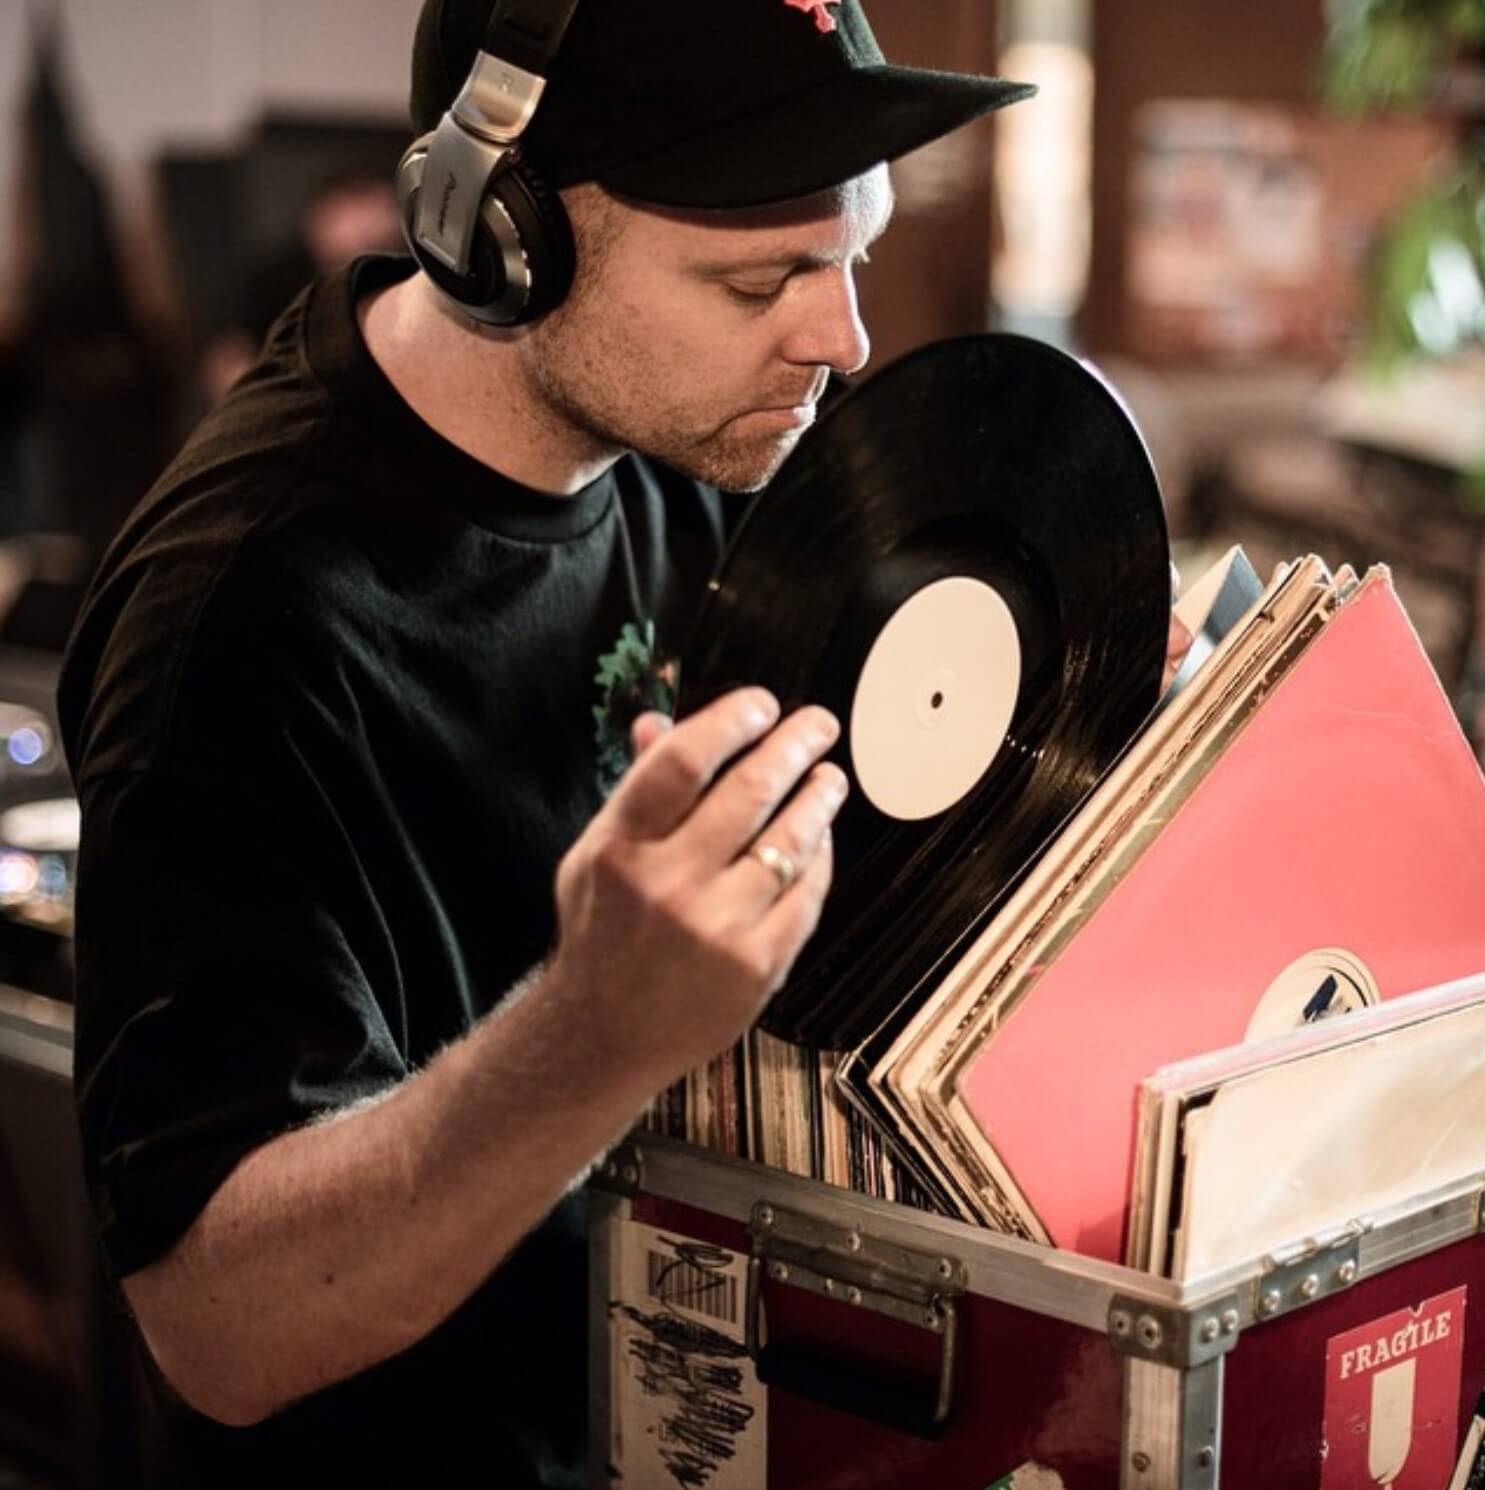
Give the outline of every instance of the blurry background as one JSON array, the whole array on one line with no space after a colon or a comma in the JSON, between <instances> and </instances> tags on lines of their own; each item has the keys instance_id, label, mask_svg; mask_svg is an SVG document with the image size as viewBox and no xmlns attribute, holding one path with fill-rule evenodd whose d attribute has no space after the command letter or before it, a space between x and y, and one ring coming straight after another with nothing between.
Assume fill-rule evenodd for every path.
<instances>
[{"instance_id":1,"label":"blurry background","mask_svg":"<svg viewBox=\"0 0 1485 1490\"><path fill-rule=\"evenodd\" d=\"M862 277L877 364L929 339L996 326L1048 339L1096 360L1139 416L1160 472L1187 577L1231 542L1243 542L1260 569L1310 549L1336 564L1387 561L1466 727L1480 740L1481 512L1485 504L1485 300L1481 161L1485 154L1485 0L867 0L886 52L905 62L1002 73L1041 84L1040 99L940 142L896 166L899 218ZM48 690L81 588L115 529L201 413L247 366L270 320L316 270L394 239L390 173L403 146L406 57L419 0L0 0L0 436L0 1487L118 1485L96 1450L107 1414L129 1412L127 1384L98 1347L99 1291L76 1173L69 1109L68 936L76 820L53 730Z\"/></svg>"}]
</instances>

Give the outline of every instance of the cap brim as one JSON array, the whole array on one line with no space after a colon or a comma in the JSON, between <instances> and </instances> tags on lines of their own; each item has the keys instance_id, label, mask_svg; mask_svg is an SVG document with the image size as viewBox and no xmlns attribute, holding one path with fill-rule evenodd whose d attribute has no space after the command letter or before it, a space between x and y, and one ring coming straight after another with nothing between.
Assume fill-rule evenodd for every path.
<instances>
[{"instance_id":1,"label":"cap brim","mask_svg":"<svg viewBox=\"0 0 1485 1490\"><path fill-rule=\"evenodd\" d=\"M772 101L762 108L703 131L685 141L593 172L595 179L613 191L653 205L680 208L737 208L763 206L812 195L863 174L877 164L895 159L987 113L1036 94L1036 86L1002 79L881 65L853 70L788 99Z\"/></svg>"}]
</instances>

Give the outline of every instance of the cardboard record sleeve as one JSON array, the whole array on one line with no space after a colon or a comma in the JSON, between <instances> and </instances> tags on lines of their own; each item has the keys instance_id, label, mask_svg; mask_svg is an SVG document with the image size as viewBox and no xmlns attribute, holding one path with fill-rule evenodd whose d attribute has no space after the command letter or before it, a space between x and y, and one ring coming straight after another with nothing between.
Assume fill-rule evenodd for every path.
<instances>
[{"instance_id":1,"label":"cardboard record sleeve","mask_svg":"<svg viewBox=\"0 0 1485 1490\"><path fill-rule=\"evenodd\" d=\"M873 1092L895 1110L920 1159L946 1179L973 1219L1003 1226L1008 1211L1031 1236L1111 1261L1122 1255L1133 1159L1136 1088L1157 1066L1243 1041L1267 992L1291 964L1320 948L1342 949L1370 970L1382 998L1446 982L1485 967L1485 782L1384 571L1330 586L1313 560L1272 590L1248 627L1162 716L1062 833L1027 882L921 1003L920 1013L872 1073Z\"/></svg>"},{"instance_id":2,"label":"cardboard record sleeve","mask_svg":"<svg viewBox=\"0 0 1485 1490\"><path fill-rule=\"evenodd\" d=\"M1164 1067L1140 1085L1136 1176L1130 1199L1131 1227L1127 1264L1184 1282L1195 1281L1291 1243L1296 1237L1320 1235L1485 1171L1485 974L1278 1035Z\"/></svg>"},{"instance_id":3,"label":"cardboard record sleeve","mask_svg":"<svg viewBox=\"0 0 1485 1490\"><path fill-rule=\"evenodd\" d=\"M987 927L917 1000L902 1007L843 1062L840 1080L847 1097L896 1142L900 1152L949 1211L1012 1234L1047 1243L1049 1234L992 1151L963 1155L964 1140L932 1102L931 1090L955 1031L965 1029L981 1010L1009 1007L1000 997L1035 949L1050 940L1064 941L1097 900L1099 882L1119 873L1120 856L1138 852L1136 825L1155 805L1178 769L1198 770L1204 743L1221 735L1264 675L1282 662L1295 637L1317 628L1336 599L1321 562L1309 558L1283 571L1217 647L1215 656L1149 724Z\"/></svg>"}]
</instances>

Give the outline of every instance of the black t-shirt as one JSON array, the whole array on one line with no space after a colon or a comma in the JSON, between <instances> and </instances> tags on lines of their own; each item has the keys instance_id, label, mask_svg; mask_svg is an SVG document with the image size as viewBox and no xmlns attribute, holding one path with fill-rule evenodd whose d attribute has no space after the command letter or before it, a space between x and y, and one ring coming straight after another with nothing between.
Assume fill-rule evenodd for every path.
<instances>
[{"instance_id":1,"label":"black t-shirt","mask_svg":"<svg viewBox=\"0 0 1485 1490\"><path fill-rule=\"evenodd\" d=\"M721 549L717 494L631 456L571 499L539 494L499 476L444 441L413 415L369 357L355 324L355 298L409 272L405 260L364 260L302 296L272 331L263 361L198 431L108 552L75 631L59 694L63 729L84 812L77 913L77 1086L88 1173L110 1269L122 1278L168 1250L240 1158L278 1133L389 1087L460 1035L548 951L553 932L552 881L558 859L593 814L619 766L627 716L666 695L665 648L677 646ZM399 1358L249 1430L222 1429L159 1394L185 1483L261 1485L314 1464L333 1466L335 1483L392 1483L401 1465L416 1466L420 1484L468 1457L505 1490L565 1481L556 1466L578 1454L585 1383L585 1245L576 1201L565 1206L441 1329Z\"/></svg>"}]
</instances>

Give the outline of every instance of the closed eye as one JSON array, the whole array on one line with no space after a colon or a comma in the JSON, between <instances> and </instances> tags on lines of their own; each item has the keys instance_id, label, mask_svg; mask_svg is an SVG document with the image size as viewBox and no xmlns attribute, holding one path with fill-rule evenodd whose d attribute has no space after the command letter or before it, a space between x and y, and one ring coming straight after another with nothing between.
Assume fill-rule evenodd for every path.
<instances>
[{"instance_id":1,"label":"closed eye","mask_svg":"<svg viewBox=\"0 0 1485 1490\"><path fill-rule=\"evenodd\" d=\"M824 272L830 266L824 261L804 261L797 264L781 277L765 282L753 283L722 280L723 288L735 302L757 309L766 306L779 298L795 275ZM850 268L853 273L858 267L870 263L870 254L864 249L851 257Z\"/></svg>"},{"instance_id":2,"label":"closed eye","mask_svg":"<svg viewBox=\"0 0 1485 1490\"><path fill-rule=\"evenodd\" d=\"M730 297L739 303L755 307L766 305L774 301L781 295L789 277L782 279L765 286L742 285L729 282L723 285Z\"/></svg>"}]
</instances>

